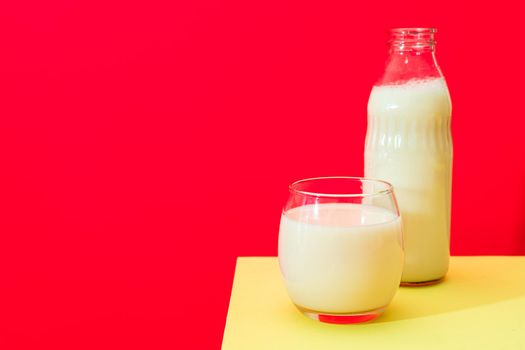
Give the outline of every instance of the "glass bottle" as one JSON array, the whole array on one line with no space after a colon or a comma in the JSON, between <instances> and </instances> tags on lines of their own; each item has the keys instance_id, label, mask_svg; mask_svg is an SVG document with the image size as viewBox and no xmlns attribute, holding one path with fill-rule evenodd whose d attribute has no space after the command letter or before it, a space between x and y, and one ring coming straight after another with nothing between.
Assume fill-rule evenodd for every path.
<instances>
[{"instance_id":1,"label":"glass bottle","mask_svg":"<svg viewBox=\"0 0 525 350\"><path fill-rule=\"evenodd\" d=\"M438 282L446 275L449 263L452 157L452 140L450 127L451 105L448 88L435 57L435 28L398 28L391 30L390 49L384 73L372 89L368 103L368 123L365 147L365 177L386 180L394 185L404 225L405 262L402 278L402 285L424 285Z\"/></svg>"}]
</instances>

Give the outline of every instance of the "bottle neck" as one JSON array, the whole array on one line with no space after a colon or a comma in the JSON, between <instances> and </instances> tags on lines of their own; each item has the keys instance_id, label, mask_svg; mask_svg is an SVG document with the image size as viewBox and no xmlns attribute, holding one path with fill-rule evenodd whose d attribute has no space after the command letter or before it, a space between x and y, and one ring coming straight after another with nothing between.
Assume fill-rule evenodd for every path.
<instances>
[{"instance_id":1,"label":"bottle neck","mask_svg":"<svg viewBox=\"0 0 525 350\"><path fill-rule=\"evenodd\" d=\"M421 79L438 78L442 76L435 57L435 44L434 35L437 30L430 28L400 28L391 30L391 37L389 41L389 56L387 60L384 75L376 85L397 84L401 84L414 79Z\"/></svg>"},{"instance_id":2,"label":"bottle neck","mask_svg":"<svg viewBox=\"0 0 525 350\"><path fill-rule=\"evenodd\" d=\"M391 36L389 41L390 47L390 54L407 54L409 53L418 55L434 52L435 45L436 43L434 37L437 29L431 28L395 28L390 31Z\"/></svg>"}]
</instances>

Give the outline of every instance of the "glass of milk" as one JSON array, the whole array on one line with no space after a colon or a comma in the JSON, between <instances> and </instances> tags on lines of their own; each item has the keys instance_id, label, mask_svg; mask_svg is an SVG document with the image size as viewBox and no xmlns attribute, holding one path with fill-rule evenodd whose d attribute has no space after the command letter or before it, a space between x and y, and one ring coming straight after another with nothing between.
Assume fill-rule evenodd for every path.
<instances>
[{"instance_id":1,"label":"glass of milk","mask_svg":"<svg viewBox=\"0 0 525 350\"><path fill-rule=\"evenodd\" d=\"M402 224L392 185L386 182L355 177L324 177L301 180L289 185L289 196L281 217L278 250L280 267L289 296L297 308L308 317L327 323L349 324L370 321L381 315L394 296L399 286L403 267L404 254L403 249Z\"/></svg>"}]
</instances>

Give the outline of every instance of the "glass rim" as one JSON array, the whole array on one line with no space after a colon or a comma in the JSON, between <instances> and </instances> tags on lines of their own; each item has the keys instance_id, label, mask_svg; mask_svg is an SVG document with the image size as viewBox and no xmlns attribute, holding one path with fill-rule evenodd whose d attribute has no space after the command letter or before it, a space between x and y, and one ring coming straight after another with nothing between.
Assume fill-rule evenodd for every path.
<instances>
[{"instance_id":1,"label":"glass rim","mask_svg":"<svg viewBox=\"0 0 525 350\"><path fill-rule=\"evenodd\" d=\"M324 177L315 177L302 179L291 183L288 187L291 193L300 194L307 196L317 197L336 198L356 198L371 197L381 195L388 195L393 193L393 185L386 181L378 179L367 178L363 177L345 176L328 176ZM360 181L362 183L380 183L386 186L386 188L381 190L375 191L372 193L324 193L300 190L294 187L302 183L315 181L322 180L329 180L334 179L350 180L354 182Z\"/></svg>"}]
</instances>

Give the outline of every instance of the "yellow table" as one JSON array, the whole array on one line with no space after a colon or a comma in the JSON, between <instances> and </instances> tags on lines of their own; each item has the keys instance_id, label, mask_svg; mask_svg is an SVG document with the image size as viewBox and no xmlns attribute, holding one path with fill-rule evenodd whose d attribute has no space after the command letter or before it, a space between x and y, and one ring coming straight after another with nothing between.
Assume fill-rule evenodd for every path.
<instances>
[{"instance_id":1,"label":"yellow table","mask_svg":"<svg viewBox=\"0 0 525 350\"><path fill-rule=\"evenodd\" d=\"M273 257L247 257L238 259L222 347L223 350L331 349L471 349L525 349L525 257L452 257L449 275L443 283L432 286L415 288L405 287L401 288L384 314L374 322L354 325L337 325L320 323L303 316L291 303L282 282L277 259Z\"/></svg>"}]
</instances>

